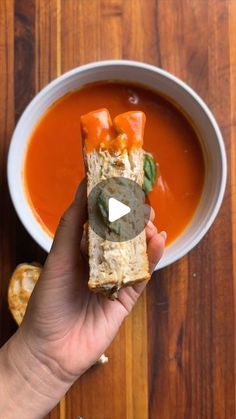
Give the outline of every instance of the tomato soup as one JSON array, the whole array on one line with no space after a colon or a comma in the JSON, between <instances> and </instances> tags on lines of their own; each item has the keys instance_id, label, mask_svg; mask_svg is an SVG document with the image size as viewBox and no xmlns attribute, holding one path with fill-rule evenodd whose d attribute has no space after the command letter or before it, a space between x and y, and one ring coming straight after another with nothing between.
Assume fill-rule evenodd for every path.
<instances>
[{"instance_id":1,"label":"tomato soup","mask_svg":"<svg viewBox=\"0 0 236 419\"><path fill-rule=\"evenodd\" d=\"M154 190L147 196L156 214L155 222L159 230L166 230L168 235L168 243L172 242L183 230L190 221L196 209L200 199L204 181L204 162L202 150L197 136L189 121L176 107L165 98L152 91L140 86L115 82L104 82L89 85L68 94L53 104L41 119L32 134L26 154L24 175L28 196L37 218L45 229L53 236L55 232L61 216L73 199L77 186L84 175L80 127L80 116L98 108L108 108L112 118L121 113L131 110L142 110L146 115L146 124L144 138L144 149L152 153L159 165L159 175Z\"/></svg>"}]
</instances>

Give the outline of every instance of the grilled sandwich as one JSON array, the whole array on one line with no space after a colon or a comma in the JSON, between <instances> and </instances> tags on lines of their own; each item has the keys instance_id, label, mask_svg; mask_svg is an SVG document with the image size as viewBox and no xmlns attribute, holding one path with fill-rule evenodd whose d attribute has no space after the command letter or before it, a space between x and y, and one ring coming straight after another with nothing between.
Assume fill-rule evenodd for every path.
<instances>
[{"instance_id":1,"label":"grilled sandwich","mask_svg":"<svg viewBox=\"0 0 236 419\"><path fill-rule=\"evenodd\" d=\"M146 115L140 111L131 111L119 115L112 121L108 109L99 109L81 117L82 136L84 141L84 152L87 177L87 195L101 182L111 178L122 177L132 180L142 187L144 183L144 171L146 155L142 147ZM102 293L112 299L117 298L118 292L122 287L132 285L150 278L148 262L145 231L143 230L134 238L124 241L113 241L102 238L92 229L89 221L88 235L89 243L89 262L90 272L88 286L92 291Z\"/></svg>"}]
</instances>

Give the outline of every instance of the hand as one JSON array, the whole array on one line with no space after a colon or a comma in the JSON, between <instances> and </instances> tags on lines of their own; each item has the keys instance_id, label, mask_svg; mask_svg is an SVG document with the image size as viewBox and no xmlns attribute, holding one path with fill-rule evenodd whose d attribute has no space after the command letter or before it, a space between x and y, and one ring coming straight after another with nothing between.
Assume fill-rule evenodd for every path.
<instances>
[{"instance_id":1,"label":"hand","mask_svg":"<svg viewBox=\"0 0 236 419\"><path fill-rule=\"evenodd\" d=\"M112 301L101 295L92 293L88 288L88 261L81 250L81 244L83 236L83 227L86 220L86 187L83 181L78 190L75 200L62 219L58 228L51 251L30 300L24 320L17 332L1 351L0 356L0 370L2 370L2 383L0 383L0 411L4 412L0 418L8 419L24 414L24 418L40 418L55 406L76 379L97 360L110 344L117 332L122 322L131 310L147 283L142 283L121 289L117 300ZM166 237L166 232L158 234L154 224L150 220L146 227L146 233L150 271L151 273L162 255ZM152 221L155 214L152 210Z\"/></svg>"},{"instance_id":2,"label":"hand","mask_svg":"<svg viewBox=\"0 0 236 419\"><path fill-rule=\"evenodd\" d=\"M110 344L124 319L130 312L146 284L142 283L120 290L118 300L112 301L101 295L92 293L87 287L88 275L88 263L81 252L80 246L83 233L83 226L86 220L86 192L85 181L80 186L75 200L62 219L57 232L51 251L39 280L31 298L25 319L22 326L22 332L25 341L33 353L42 358L47 357L48 361L56 362L63 374L71 376L72 380L78 377L96 361ZM163 253L165 239L165 233L159 234L153 224L149 222L146 228L150 269L151 273Z\"/></svg>"}]
</instances>

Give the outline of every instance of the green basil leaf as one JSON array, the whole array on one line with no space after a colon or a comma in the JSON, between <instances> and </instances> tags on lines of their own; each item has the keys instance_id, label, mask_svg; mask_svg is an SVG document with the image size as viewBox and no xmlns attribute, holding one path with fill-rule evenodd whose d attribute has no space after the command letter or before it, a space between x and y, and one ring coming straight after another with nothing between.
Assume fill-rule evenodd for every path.
<instances>
[{"instance_id":1,"label":"green basil leaf","mask_svg":"<svg viewBox=\"0 0 236 419\"><path fill-rule=\"evenodd\" d=\"M150 161L149 159L145 157L144 162L144 174L151 182L153 178L151 163L150 165Z\"/></svg>"},{"instance_id":2,"label":"green basil leaf","mask_svg":"<svg viewBox=\"0 0 236 419\"><path fill-rule=\"evenodd\" d=\"M112 231L118 235L119 235L121 230L121 226L119 222L110 223L108 219L108 200L106 195L102 190L98 196L98 206L101 214L106 225L109 229L111 231Z\"/></svg>"},{"instance_id":3,"label":"green basil leaf","mask_svg":"<svg viewBox=\"0 0 236 419\"><path fill-rule=\"evenodd\" d=\"M148 194L151 190L152 192L153 186L152 182L148 179L148 178L144 177L143 189L145 193L146 194Z\"/></svg>"},{"instance_id":4,"label":"green basil leaf","mask_svg":"<svg viewBox=\"0 0 236 419\"><path fill-rule=\"evenodd\" d=\"M145 153L144 156L144 178L143 189L146 195L148 193L152 190L156 179L157 173L156 163L152 155L148 153Z\"/></svg>"},{"instance_id":5,"label":"green basil leaf","mask_svg":"<svg viewBox=\"0 0 236 419\"><path fill-rule=\"evenodd\" d=\"M156 178L156 163L154 159L149 157L149 164L151 168L152 177L153 183L155 182Z\"/></svg>"},{"instance_id":6,"label":"green basil leaf","mask_svg":"<svg viewBox=\"0 0 236 419\"><path fill-rule=\"evenodd\" d=\"M98 205L100 212L103 217L105 222L107 223L108 221L108 208L106 196L104 195L102 191L101 191L98 197Z\"/></svg>"},{"instance_id":7,"label":"green basil leaf","mask_svg":"<svg viewBox=\"0 0 236 419\"><path fill-rule=\"evenodd\" d=\"M117 222L107 224L109 225L110 232L111 231L112 231L118 235L120 235L121 231L121 227L120 223L116 221Z\"/></svg>"}]
</instances>

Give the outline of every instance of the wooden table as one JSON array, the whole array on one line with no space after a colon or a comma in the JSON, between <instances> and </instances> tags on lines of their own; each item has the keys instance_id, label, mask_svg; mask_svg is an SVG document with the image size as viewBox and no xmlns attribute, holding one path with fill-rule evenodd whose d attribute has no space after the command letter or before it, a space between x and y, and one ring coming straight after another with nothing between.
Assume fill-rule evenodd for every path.
<instances>
[{"instance_id":1,"label":"wooden table","mask_svg":"<svg viewBox=\"0 0 236 419\"><path fill-rule=\"evenodd\" d=\"M27 234L16 216L9 197L6 180L6 163L8 147L15 124L27 104L40 89L52 79L71 68L90 61L115 58L135 59L154 64L170 71L190 84L206 101L215 113L223 133L228 154L229 176L224 202L217 219L207 235L195 249L180 261L158 273L108 351L109 364L92 369L79 380L63 400L47 418L75 419L79 416L88 419L235 419L236 386L235 381L236 344L235 335L236 321L235 308L236 286L234 279L236 267L235 253L236 235L236 188L236 17L236 0L24 0L0 0L0 247L0 341L2 345L14 331L15 325L8 311L6 297L9 278L14 267L20 262L36 260L44 262L45 255Z\"/></svg>"}]
</instances>

